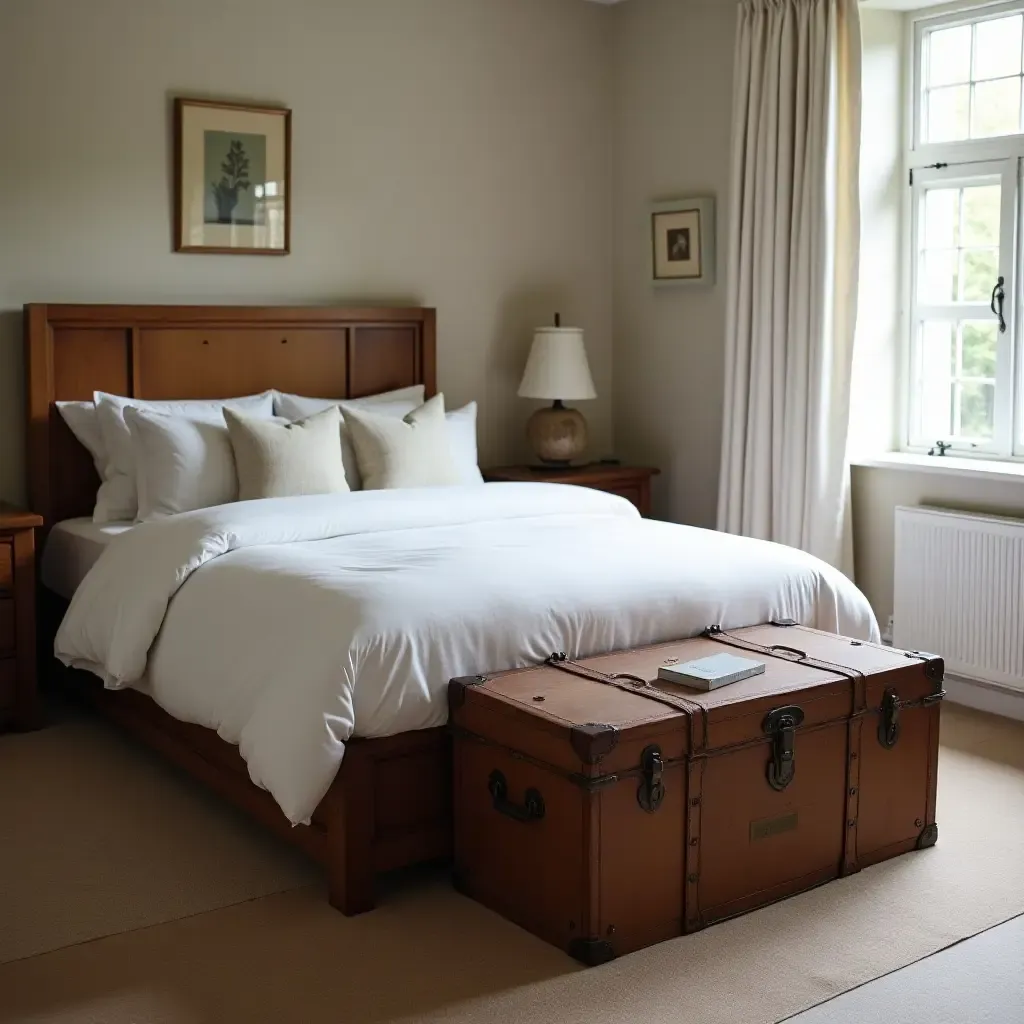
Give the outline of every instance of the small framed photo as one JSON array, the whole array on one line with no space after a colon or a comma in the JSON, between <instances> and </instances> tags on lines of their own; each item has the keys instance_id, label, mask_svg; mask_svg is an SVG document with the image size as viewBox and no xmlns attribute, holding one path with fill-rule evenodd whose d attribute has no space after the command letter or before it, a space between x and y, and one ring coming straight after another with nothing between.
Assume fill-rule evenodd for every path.
<instances>
[{"instance_id":1,"label":"small framed photo","mask_svg":"<svg viewBox=\"0 0 1024 1024\"><path fill-rule=\"evenodd\" d=\"M713 284L715 276L715 250L714 199L708 197L655 204L651 213L652 251L652 275L655 284Z\"/></svg>"},{"instance_id":2,"label":"small framed photo","mask_svg":"<svg viewBox=\"0 0 1024 1024\"><path fill-rule=\"evenodd\" d=\"M291 147L291 110L194 99L176 98L174 103L175 177L174 249L179 252L198 253L285 255L290 251Z\"/></svg>"}]
</instances>

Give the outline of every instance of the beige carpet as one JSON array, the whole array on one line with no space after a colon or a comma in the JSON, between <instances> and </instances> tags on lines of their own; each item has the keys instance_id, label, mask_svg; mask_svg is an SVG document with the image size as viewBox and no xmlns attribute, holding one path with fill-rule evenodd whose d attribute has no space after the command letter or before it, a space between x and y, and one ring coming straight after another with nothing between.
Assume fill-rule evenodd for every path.
<instances>
[{"instance_id":1,"label":"beige carpet","mask_svg":"<svg viewBox=\"0 0 1024 1024\"><path fill-rule=\"evenodd\" d=\"M271 840L245 829L232 814L179 779L154 767L147 755L115 742L98 726L76 724L74 749L58 739L59 730L16 739L23 745L45 744L46 756L17 755L57 787L76 786L77 826L64 832L46 821L45 809L72 802L34 779L35 800L26 805L7 778L8 739L0 740L0 941L17 955L69 941L71 918L76 937L121 933L0 966L0 1021L67 1022L369 1022L408 1020L509 1024L516 1021L601 1024L633 1021L768 1024L1024 911L1024 726L950 707L944 713L939 812L940 844L723 925L649 949L596 970L582 970L557 951L450 891L441 878L406 878L373 914L347 920L325 906L320 882L271 896L263 893L301 883L303 870ZM53 870L76 864L75 914L56 917ZM15 892L6 887L12 863L29 872ZM111 903L121 871L132 894ZM129 931L186 912L197 916ZM122 819L143 813L148 830ZM117 846L117 870L103 860ZM155 858L159 870L146 874L145 858ZM247 903L198 913L249 896Z\"/></svg>"},{"instance_id":2,"label":"beige carpet","mask_svg":"<svg viewBox=\"0 0 1024 1024\"><path fill-rule=\"evenodd\" d=\"M22 735L0 734L0 963L86 940L188 916L318 881L318 869L286 845L268 841L255 825L191 783L158 758L92 718L75 717L38 732Z\"/></svg>"}]
</instances>

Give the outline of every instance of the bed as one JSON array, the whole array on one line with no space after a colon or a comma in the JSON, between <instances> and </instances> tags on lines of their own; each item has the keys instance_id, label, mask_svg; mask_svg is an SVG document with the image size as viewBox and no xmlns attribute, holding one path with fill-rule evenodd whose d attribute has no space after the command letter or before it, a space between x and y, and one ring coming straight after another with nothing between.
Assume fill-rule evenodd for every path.
<instances>
[{"instance_id":1,"label":"bed","mask_svg":"<svg viewBox=\"0 0 1024 1024\"><path fill-rule=\"evenodd\" d=\"M229 502L115 530L112 538L72 519L87 511L97 484L90 460L54 415L54 401L90 396L94 389L148 399L223 398L274 388L312 396L355 397L418 384L434 392L434 317L429 310L269 310L126 307L28 307L27 317L32 496L55 542L44 541L43 577L51 596L58 651L72 681L111 716L327 864L331 901L348 914L371 907L376 873L447 854L450 843L445 689L449 677L532 664L558 649L580 656L697 633L712 621L735 627L782 616L863 639L875 639L878 629L864 596L842 575L802 552L763 542L642 519L628 501L599 491L537 483L462 484Z\"/></svg>"},{"instance_id":2,"label":"bed","mask_svg":"<svg viewBox=\"0 0 1024 1024\"><path fill-rule=\"evenodd\" d=\"M92 460L56 411L56 401L88 400L96 390L152 399L207 398L252 394L271 388L312 396L355 397L423 383L428 395L435 392L435 312L426 308L230 307L29 304L24 311L25 356L27 373L27 465L30 503L45 520L38 548L46 550L49 531L60 522L90 516L98 482ZM374 905L374 879L378 873L450 855L449 749L444 728L349 744L343 768L307 825L292 826L268 792L253 784L238 750L211 730L175 720L148 697L133 690L110 691L87 672L63 669L52 656L53 638L68 601L43 583L40 595L40 642L45 666L108 717L325 866L331 903L347 915L366 911Z\"/></svg>"}]
</instances>

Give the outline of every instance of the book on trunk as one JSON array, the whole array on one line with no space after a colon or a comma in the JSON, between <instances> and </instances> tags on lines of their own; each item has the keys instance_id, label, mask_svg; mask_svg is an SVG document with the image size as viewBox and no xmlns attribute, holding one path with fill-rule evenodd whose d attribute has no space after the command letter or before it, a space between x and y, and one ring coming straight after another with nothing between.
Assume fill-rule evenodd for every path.
<instances>
[{"instance_id":1,"label":"book on trunk","mask_svg":"<svg viewBox=\"0 0 1024 1024\"><path fill-rule=\"evenodd\" d=\"M763 673L765 669L765 664L756 660L723 653L677 664L666 664L659 667L658 675L660 679L692 688L708 691Z\"/></svg>"}]
</instances>

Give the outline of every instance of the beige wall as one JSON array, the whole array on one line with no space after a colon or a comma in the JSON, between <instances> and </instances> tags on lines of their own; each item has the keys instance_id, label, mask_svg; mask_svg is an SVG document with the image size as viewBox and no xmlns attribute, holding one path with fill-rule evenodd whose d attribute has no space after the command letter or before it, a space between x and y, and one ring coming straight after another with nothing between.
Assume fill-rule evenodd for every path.
<instances>
[{"instance_id":1,"label":"beige wall","mask_svg":"<svg viewBox=\"0 0 1024 1024\"><path fill-rule=\"evenodd\" d=\"M862 133L860 163L861 240L860 281L851 399L850 448L854 455L892 450L898 443L897 389L900 343L905 328L902 308L905 260L902 246L903 204L907 190L903 167L903 88L902 71L903 15L898 11L861 9L863 51L862 84Z\"/></svg>"},{"instance_id":2,"label":"beige wall","mask_svg":"<svg viewBox=\"0 0 1024 1024\"><path fill-rule=\"evenodd\" d=\"M736 14L733 0L630 0L614 8L613 59L615 86L615 417L617 449L622 458L647 462L663 469L655 490L656 512L661 516L696 525L713 526L716 515L724 383L725 280L733 47ZM713 288L651 286L649 208L652 201L710 194L717 199L718 275Z\"/></svg>"},{"instance_id":3,"label":"beige wall","mask_svg":"<svg viewBox=\"0 0 1024 1024\"><path fill-rule=\"evenodd\" d=\"M521 435L528 409L514 396L534 325L555 312L584 327L599 399L586 405L597 455L610 451L611 427L611 10L577 0L20 0L5 4L0 39L0 419L0 499L23 496L20 306L27 301L330 303L368 300L424 303L439 307L439 379L451 403L481 400L481 455L485 461L523 455ZM292 255L283 258L182 255L170 252L170 99L175 93L278 102L294 109Z\"/></svg>"}]
</instances>

